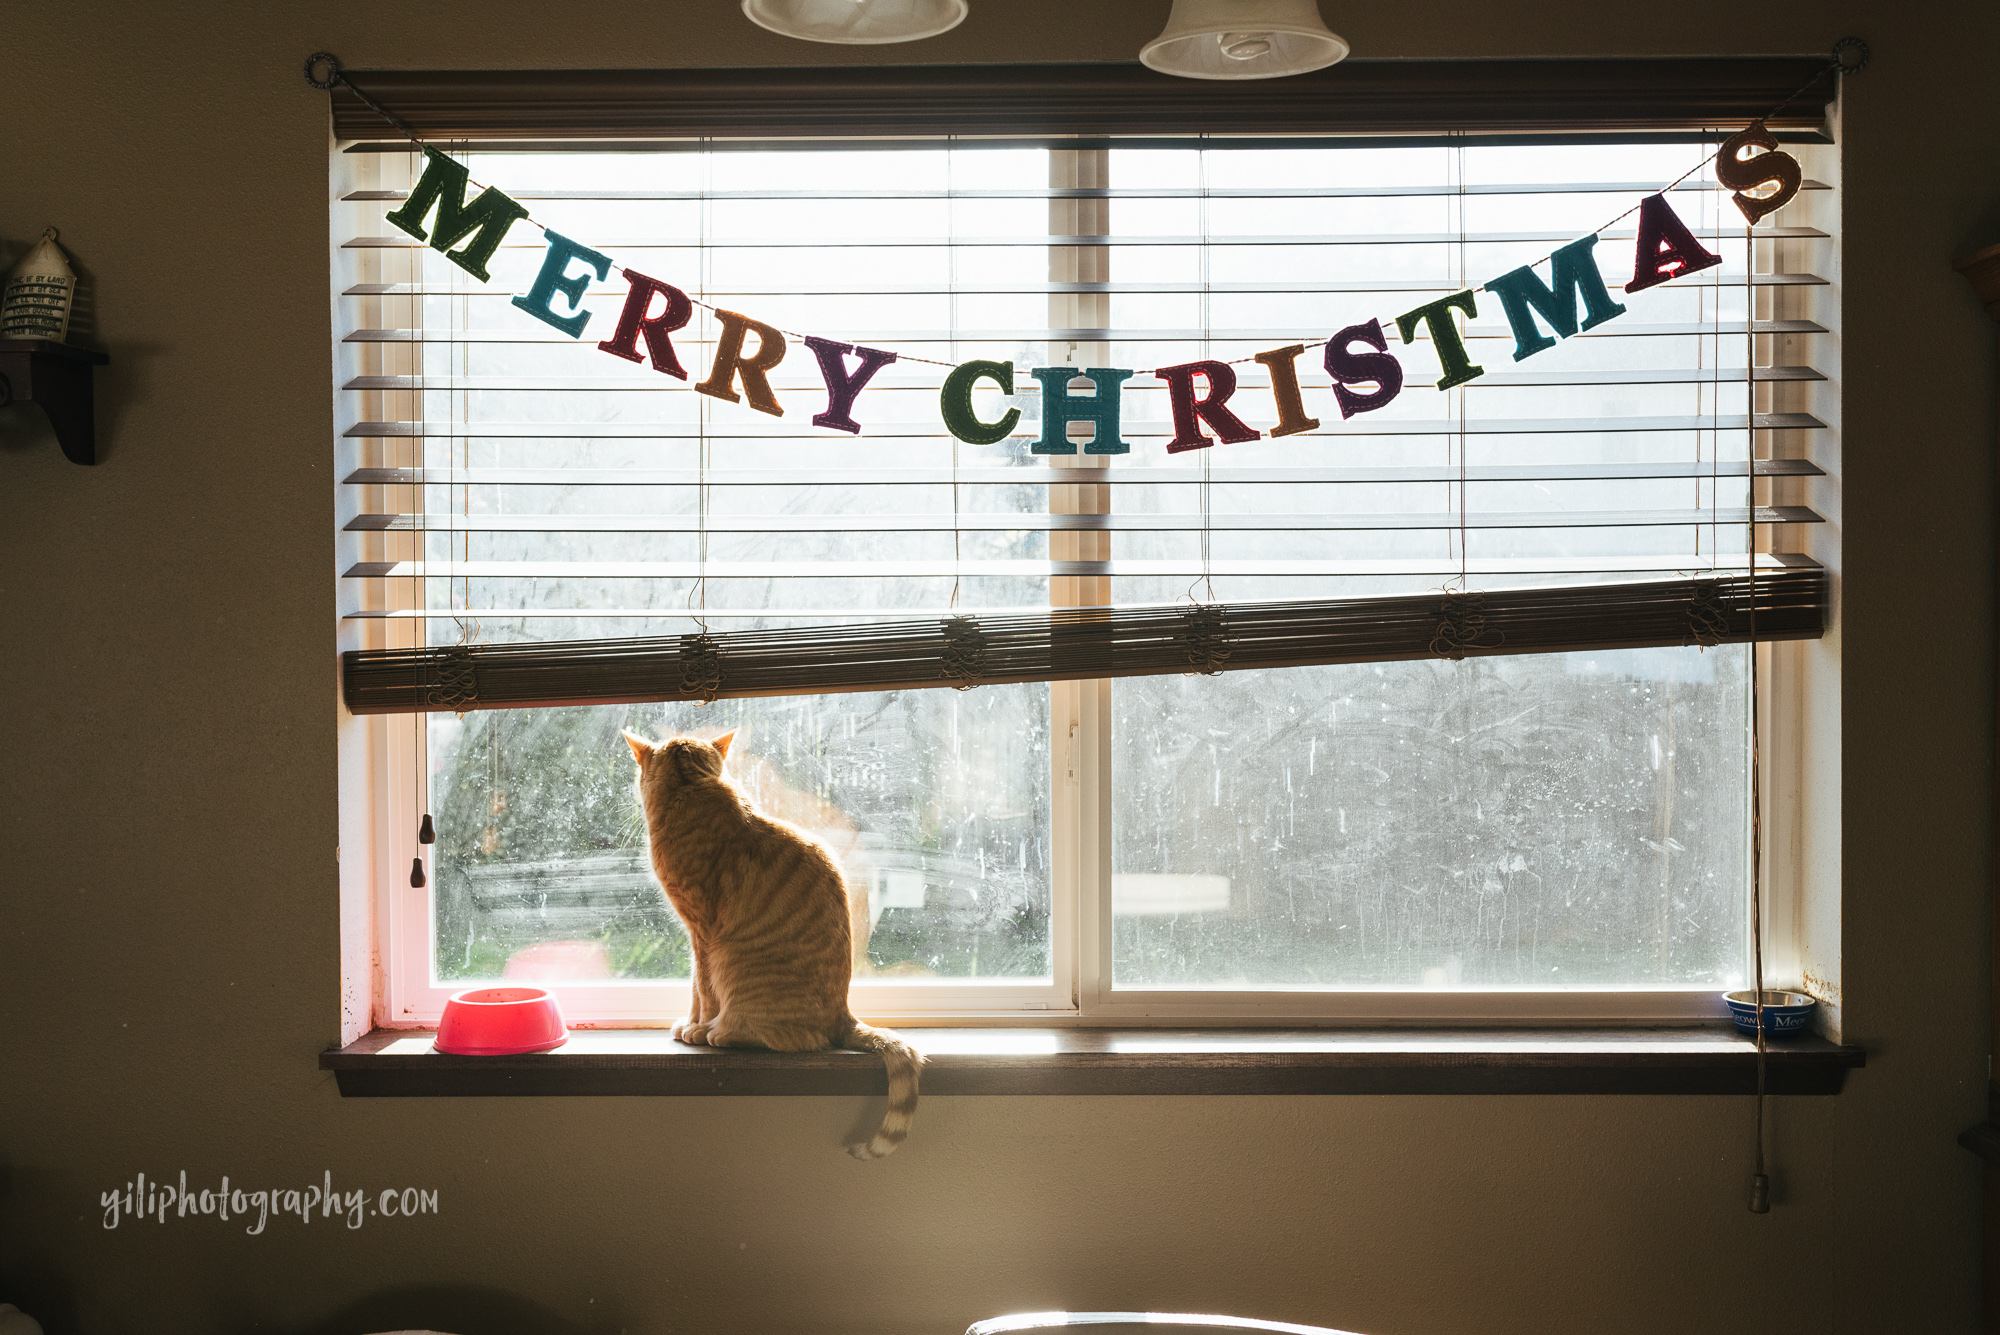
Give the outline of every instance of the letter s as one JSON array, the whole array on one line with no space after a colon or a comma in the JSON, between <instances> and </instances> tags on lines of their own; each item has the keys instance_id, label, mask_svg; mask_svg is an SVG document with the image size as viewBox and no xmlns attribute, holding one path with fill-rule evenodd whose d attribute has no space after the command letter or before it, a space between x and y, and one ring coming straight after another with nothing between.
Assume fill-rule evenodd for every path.
<instances>
[{"instance_id":1,"label":"letter s","mask_svg":"<svg viewBox=\"0 0 2000 1335\"><path fill-rule=\"evenodd\" d=\"M1325 353L1325 369L1334 382L1335 395L1344 420L1358 413L1383 408L1398 395L1403 385L1403 373L1398 359L1387 351L1387 342L1378 318L1345 328L1328 340ZM1379 387L1370 393L1355 393L1347 388L1349 384L1372 382ZM1358 354L1349 351L1349 345L1358 341L1379 350L1373 353Z\"/></svg>"},{"instance_id":2,"label":"letter s","mask_svg":"<svg viewBox=\"0 0 2000 1335\"><path fill-rule=\"evenodd\" d=\"M1802 184L1802 172L1799 162L1789 154L1778 150L1779 142L1759 120L1724 142L1713 161L1717 179L1724 187L1734 191L1733 200L1751 225L1783 206L1796 196ZM1777 187L1770 195L1754 197L1746 193L1767 186ZM1743 150L1753 146L1767 150L1746 159L1742 155Z\"/></svg>"}]
</instances>

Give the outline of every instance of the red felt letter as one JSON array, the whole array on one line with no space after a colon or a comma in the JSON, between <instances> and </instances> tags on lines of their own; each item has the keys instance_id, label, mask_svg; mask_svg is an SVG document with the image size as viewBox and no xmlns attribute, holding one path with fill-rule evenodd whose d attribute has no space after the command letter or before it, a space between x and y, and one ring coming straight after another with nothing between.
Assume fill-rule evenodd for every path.
<instances>
[{"instance_id":1,"label":"red felt letter","mask_svg":"<svg viewBox=\"0 0 2000 1335\"><path fill-rule=\"evenodd\" d=\"M1675 214L1661 193L1644 198L1640 207L1634 277L1625 287L1626 292L1636 292L1722 263L1721 258L1705 249Z\"/></svg>"},{"instance_id":2,"label":"red felt letter","mask_svg":"<svg viewBox=\"0 0 2000 1335\"><path fill-rule=\"evenodd\" d=\"M669 334L689 324L693 310L690 298L678 288L626 268L629 290L614 337L598 344L599 349L633 362L642 361L635 342L643 335L654 370L685 380L688 375L677 359ZM660 314L651 316L647 313L656 294L666 297L666 306Z\"/></svg>"},{"instance_id":3,"label":"red felt letter","mask_svg":"<svg viewBox=\"0 0 2000 1335\"><path fill-rule=\"evenodd\" d=\"M1158 369L1153 374L1168 385L1176 435L1167 448L1170 453L1210 447L1214 442L1202 433L1197 419L1206 422L1223 442L1240 443L1258 439L1261 433L1249 427L1224 405L1236 388L1236 375L1230 366L1218 361L1206 360ZM1196 398L1193 381L1198 374L1206 380L1210 392L1202 398Z\"/></svg>"}]
</instances>

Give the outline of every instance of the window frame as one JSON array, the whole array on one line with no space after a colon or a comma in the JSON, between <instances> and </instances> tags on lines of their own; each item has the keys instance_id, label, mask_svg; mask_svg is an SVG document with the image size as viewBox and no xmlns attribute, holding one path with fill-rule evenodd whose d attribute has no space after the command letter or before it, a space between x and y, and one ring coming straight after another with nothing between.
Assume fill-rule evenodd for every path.
<instances>
[{"instance_id":1,"label":"window frame","mask_svg":"<svg viewBox=\"0 0 2000 1335\"><path fill-rule=\"evenodd\" d=\"M851 994L854 1010L874 1020L901 1025L1215 1025L1455 1023L1591 1024L1701 1022L1727 1016L1714 988L1440 989L1380 986L1321 991L1111 988L1111 681L1051 682L1051 981L918 984L858 979ZM431 893L409 894L405 854L414 844L421 715L358 718L343 711L341 757L343 842L354 832L371 853L353 869L364 883L358 896L349 864L343 862L343 963L348 1030L360 1015L385 1027L429 1027L456 986L429 985ZM1801 788L1805 702L1801 698L1803 647L1764 645L1756 651L1769 698L1761 732L1767 819L1784 831L1797 824L1790 804ZM1820 872L1795 835L1767 841L1767 893L1767 977L1799 976L1809 965L1788 943L1809 902L1822 902L1829 889L1810 883ZM570 1022L585 1027L650 1027L671 1024L686 1008L688 985L634 980L563 989ZM1837 464L1838 379L1827 386L1767 384L1757 389L1760 412L1811 400L1830 428L1821 434ZM1050 490L1050 509L1088 512L1099 489L1080 483ZM1098 601L1081 579L1052 579L1051 604ZM1097 534L1051 534L1051 558L1060 559L1057 546L1103 541ZM1102 322L1051 309L1052 327L1086 328ZM334 217L340 218L344 154L334 145ZM341 648L370 647L350 623L342 623ZM1805 480L1768 479L1769 491L1807 488ZM1791 304L1783 290L1765 289L1760 301ZM1837 496L1838 469L1824 461L1827 487ZM349 368L335 329L335 373ZM394 642L397 623L382 622L379 643ZM1073 236L1098 231L1073 220L1062 231ZM357 1000L356 977L368 976L368 1003ZM1094 364L1091 345L1079 345L1077 365ZM1059 296L1050 303L1104 301L1100 296ZM1780 336L1754 335L1753 346L1769 349ZM362 414L336 409L337 428ZM1079 471L1104 461L1078 455ZM1838 315L1838 281L1826 306ZM1843 239L1834 225L1835 263ZM359 967L364 941L371 967ZM332 288L338 309L338 263Z\"/></svg>"}]
</instances>

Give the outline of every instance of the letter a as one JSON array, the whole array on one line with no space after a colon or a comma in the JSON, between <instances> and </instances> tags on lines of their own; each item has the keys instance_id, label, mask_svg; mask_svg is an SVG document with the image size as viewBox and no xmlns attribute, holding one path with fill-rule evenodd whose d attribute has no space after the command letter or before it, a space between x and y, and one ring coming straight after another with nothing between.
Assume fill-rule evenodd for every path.
<instances>
[{"instance_id":1,"label":"letter a","mask_svg":"<svg viewBox=\"0 0 2000 1335\"><path fill-rule=\"evenodd\" d=\"M526 208L493 188L486 188L468 207L463 200L469 180L469 169L434 149L426 147L427 166L403 207L385 215L387 221L421 241L426 239L424 218L436 207L436 226L429 239L432 246L482 282L490 281L486 265L514 223L529 216ZM457 252L448 248L476 232L474 239Z\"/></svg>"},{"instance_id":2,"label":"letter a","mask_svg":"<svg viewBox=\"0 0 2000 1335\"><path fill-rule=\"evenodd\" d=\"M1628 293L1640 291L1682 276L1721 264L1721 258L1705 249L1688 230L1662 195L1656 193L1645 198L1640 207L1634 277L1624 288Z\"/></svg>"}]
</instances>

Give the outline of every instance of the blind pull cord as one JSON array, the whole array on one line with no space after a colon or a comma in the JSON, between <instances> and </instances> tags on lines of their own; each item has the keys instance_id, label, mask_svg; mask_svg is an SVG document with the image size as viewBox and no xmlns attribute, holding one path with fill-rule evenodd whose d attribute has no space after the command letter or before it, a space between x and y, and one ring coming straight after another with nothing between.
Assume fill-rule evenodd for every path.
<instances>
[{"instance_id":1,"label":"blind pull cord","mask_svg":"<svg viewBox=\"0 0 2000 1335\"><path fill-rule=\"evenodd\" d=\"M412 444L411 490L415 548L411 584L416 615L415 630L420 662L428 661L422 651L428 649L427 591L421 569L427 554L427 489L423 478L427 436L424 429L427 395L423 385L429 346L420 340L415 345L418 368L416 395L419 430ZM423 863L423 846L435 844L435 828L428 806L423 767L426 714L420 711L412 716L412 800L420 815L417 839L419 847L414 851L409 881L412 888L422 888L428 883ZM427 321L423 250L412 250L417 306L416 326L420 331ZM420 668L420 697L430 693ZM414 154L408 166L413 176L417 170Z\"/></svg>"},{"instance_id":2,"label":"blind pull cord","mask_svg":"<svg viewBox=\"0 0 2000 1335\"><path fill-rule=\"evenodd\" d=\"M1748 1204L1751 1213L1764 1214L1770 1211L1769 1181L1765 1161L1766 1039L1765 1033L1761 887L1762 859L1759 671L1756 615L1757 591L1756 573L1755 394L1754 334L1746 334L1746 409L1750 461L1748 543L1750 748L1751 905L1755 1002L1756 1085L1754 1166ZM1754 324L1754 235L1751 226L1745 225L1746 328Z\"/></svg>"}]
</instances>

